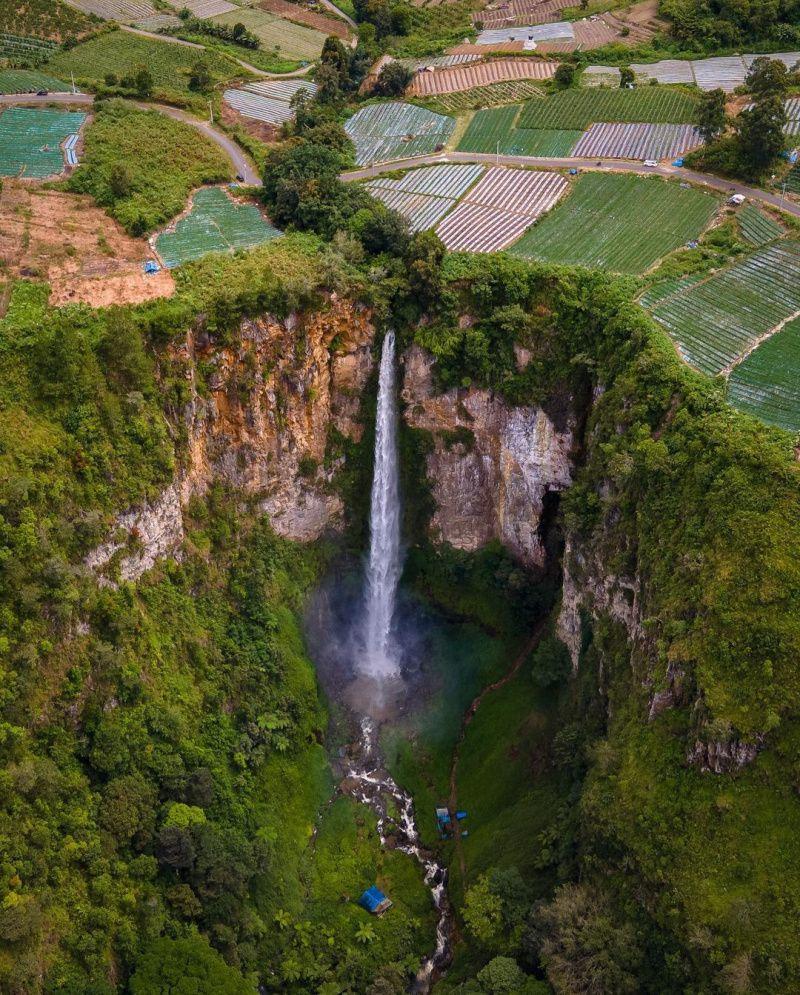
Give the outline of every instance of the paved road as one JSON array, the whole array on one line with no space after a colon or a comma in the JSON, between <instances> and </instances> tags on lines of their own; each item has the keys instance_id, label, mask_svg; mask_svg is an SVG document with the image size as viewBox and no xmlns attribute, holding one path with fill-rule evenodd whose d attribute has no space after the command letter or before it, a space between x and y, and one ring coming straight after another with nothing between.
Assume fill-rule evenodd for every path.
<instances>
[{"instance_id":1,"label":"paved road","mask_svg":"<svg viewBox=\"0 0 800 995\"><path fill-rule=\"evenodd\" d=\"M666 165L646 168L641 161L623 160L604 160L577 158L540 158L519 156L455 152L443 152L425 156L379 164L355 170L342 174L344 181L369 178L388 172L421 165L447 163L478 163L490 165L521 166L537 166L543 168L563 169L574 168L585 170L620 172L678 177L686 181L705 186L725 194L740 193L749 199L781 208L789 214L800 218L800 206L777 194L772 193L737 182L683 168Z\"/></svg>"},{"instance_id":2,"label":"paved road","mask_svg":"<svg viewBox=\"0 0 800 995\"><path fill-rule=\"evenodd\" d=\"M357 35L358 29L356 22L330 0L321 0L322 5L347 23Z\"/></svg>"},{"instance_id":3,"label":"paved road","mask_svg":"<svg viewBox=\"0 0 800 995\"><path fill-rule=\"evenodd\" d=\"M641 161L623 160L604 160L577 158L548 158L456 152L442 152L430 155L383 163L342 173L342 179L348 181L369 178L388 172L416 166L446 163L478 163L490 165L523 166L558 169L578 168L584 170L619 172L677 177L686 181L705 186L724 194L740 193L751 200L780 208L790 215L800 218L800 206L780 195L749 186L739 182L669 165L646 167ZM207 122L199 120L185 111L162 104L139 104L144 108L157 110L198 129L225 151L232 162L236 173L241 175L248 185L261 185L261 178L241 148L229 137ZM94 100L94 94L66 94L33 95L0 95L0 105L32 105L63 104L90 105Z\"/></svg>"},{"instance_id":4,"label":"paved road","mask_svg":"<svg viewBox=\"0 0 800 995\"><path fill-rule=\"evenodd\" d=\"M194 117L184 110L161 104L134 102L141 109L157 111L194 127L222 149L231 161L236 174L241 175L246 184L256 186L261 185L261 178L257 171L241 148L223 132L207 122ZM63 105L91 106L95 98L93 94L54 93L41 97L34 94L16 95L0 95L0 106L22 105L30 106L58 104Z\"/></svg>"}]
</instances>

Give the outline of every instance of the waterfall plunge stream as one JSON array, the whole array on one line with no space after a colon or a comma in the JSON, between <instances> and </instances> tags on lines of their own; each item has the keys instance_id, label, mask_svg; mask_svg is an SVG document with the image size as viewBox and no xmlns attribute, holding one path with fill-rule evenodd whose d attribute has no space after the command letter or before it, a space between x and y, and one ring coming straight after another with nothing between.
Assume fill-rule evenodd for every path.
<instances>
[{"instance_id":1,"label":"waterfall plunge stream","mask_svg":"<svg viewBox=\"0 0 800 995\"><path fill-rule=\"evenodd\" d=\"M384 683L402 681L400 652L393 633L393 623L402 563L397 427L395 336L390 329L384 340L380 363L375 442L374 472L371 496L370 547L366 571L360 637L356 639L358 657L355 667L370 683L379 698ZM446 890L447 870L420 843L410 794L400 788L383 766L378 747L378 729L375 719L366 714L360 721L360 739L344 770L344 790L376 812L381 843L405 852L420 863L438 915L435 949L423 962L415 978L413 992L429 993L434 978L451 961L452 913Z\"/></svg>"}]
</instances>

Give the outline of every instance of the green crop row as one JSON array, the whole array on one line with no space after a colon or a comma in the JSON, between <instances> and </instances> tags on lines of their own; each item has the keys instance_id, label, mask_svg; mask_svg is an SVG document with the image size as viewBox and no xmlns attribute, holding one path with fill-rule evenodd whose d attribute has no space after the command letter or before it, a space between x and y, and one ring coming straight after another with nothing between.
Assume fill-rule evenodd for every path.
<instances>
[{"instance_id":1,"label":"green crop row","mask_svg":"<svg viewBox=\"0 0 800 995\"><path fill-rule=\"evenodd\" d=\"M650 268L662 257L700 234L710 221L718 202L710 195L658 179L610 174L588 173L580 177L572 194L523 236L511 251L519 255L554 263L578 265L632 274L640 273Z\"/></svg>"},{"instance_id":2,"label":"green crop row","mask_svg":"<svg viewBox=\"0 0 800 995\"><path fill-rule=\"evenodd\" d=\"M729 380L728 399L734 406L771 424L793 431L800 431L800 320L794 320L760 345L740 364L734 368Z\"/></svg>"},{"instance_id":3,"label":"green crop row","mask_svg":"<svg viewBox=\"0 0 800 995\"><path fill-rule=\"evenodd\" d=\"M520 128L541 129L584 130L589 124L599 122L626 122L691 124L695 118L696 99L682 91L657 86L637 88L633 90L611 89L575 89L560 91L544 100L535 100L526 104L518 122Z\"/></svg>"}]
</instances>

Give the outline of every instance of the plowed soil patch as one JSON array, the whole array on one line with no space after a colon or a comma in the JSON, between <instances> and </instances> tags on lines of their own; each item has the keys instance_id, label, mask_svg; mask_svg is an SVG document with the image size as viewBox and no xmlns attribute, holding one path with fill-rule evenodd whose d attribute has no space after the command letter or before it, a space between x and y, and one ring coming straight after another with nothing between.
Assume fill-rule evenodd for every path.
<instances>
[{"instance_id":1,"label":"plowed soil patch","mask_svg":"<svg viewBox=\"0 0 800 995\"><path fill-rule=\"evenodd\" d=\"M143 270L144 261L155 258L146 241L131 238L87 197L33 188L18 182L5 180L0 193L0 260L12 277L26 276L48 280L51 286L51 304L58 305L81 302L96 307L140 302L174 293L174 280L167 271L147 276Z\"/></svg>"},{"instance_id":2,"label":"plowed soil patch","mask_svg":"<svg viewBox=\"0 0 800 995\"><path fill-rule=\"evenodd\" d=\"M334 35L342 39L347 39L350 35L349 29L346 23L338 19L314 12L287 0L261 0L258 5L262 9L268 12L287 19L316 29L328 35Z\"/></svg>"}]
</instances>

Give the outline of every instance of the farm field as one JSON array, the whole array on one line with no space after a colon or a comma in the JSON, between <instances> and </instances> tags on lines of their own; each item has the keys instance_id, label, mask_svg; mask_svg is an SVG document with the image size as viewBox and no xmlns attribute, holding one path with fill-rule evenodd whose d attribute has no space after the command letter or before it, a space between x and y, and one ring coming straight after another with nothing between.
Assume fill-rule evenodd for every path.
<instances>
[{"instance_id":1,"label":"farm field","mask_svg":"<svg viewBox=\"0 0 800 995\"><path fill-rule=\"evenodd\" d=\"M434 152L446 143L455 128L455 119L413 105L396 102L368 105L360 110L345 123L345 130L354 143L358 165L422 155Z\"/></svg>"},{"instance_id":2,"label":"farm field","mask_svg":"<svg viewBox=\"0 0 800 995\"><path fill-rule=\"evenodd\" d=\"M725 372L762 337L784 321L800 312L800 242L780 241L756 251L749 256L687 289L681 290L660 303L652 313L675 341L682 358L710 376Z\"/></svg>"},{"instance_id":3,"label":"farm field","mask_svg":"<svg viewBox=\"0 0 800 995\"><path fill-rule=\"evenodd\" d=\"M472 119L458 146L458 151L553 157L568 156L582 135L581 131L518 128L514 126L522 109L518 106L506 106L478 111Z\"/></svg>"},{"instance_id":4,"label":"farm field","mask_svg":"<svg viewBox=\"0 0 800 995\"><path fill-rule=\"evenodd\" d=\"M740 410L753 415L768 423L794 432L800 430L800 319L791 322L756 348L745 360L734 368L728 381L727 398L730 403Z\"/></svg>"},{"instance_id":5,"label":"farm field","mask_svg":"<svg viewBox=\"0 0 800 995\"><path fill-rule=\"evenodd\" d=\"M231 26L237 23L243 23L247 29L259 37L264 49L277 50L277 54L289 59L310 60L316 59L320 55L326 36L322 32L275 15L259 8L239 8L212 18L215 23ZM247 62L247 56L242 56Z\"/></svg>"},{"instance_id":6,"label":"farm field","mask_svg":"<svg viewBox=\"0 0 800 995\"><path fill-rule=\"evenodd\" d=\"M29 36L21 36L8 33L0 33L0 58L7 58L17 60L23 60L28 64L38 65L50 58L57 46L54 42Z\"/></svg>"},{"instance_id":7,"label":"farm field","mask_svg":"<svg viewBox=\"0 0 800 995\"><path fill-rule=\"evenodd\" d=\"M31 70L0 69L0 94L34 93L39 90L44 89L52 92L69 91L68 84L45 73Z\"/></svg>"},{"instance_id":8,"label":"farm field","mask_svg":"<svg viewBox=\"0 0 800 995\"><path fill-rule=\"evenodd\" d=\"M749 67L756 55L721 57L697 60L664 60L654 63L630 64L636 75L646 79L655 79L661 83L695 83L701 91L720 88L727 92L731 92L744 82ZM800 58L800 53L772 53L769 58L782 60L790 69Z\"/></svg>"},{"instance_id":9,"label":"farm field","mask_svg":"<svg viewBox=\"0 0 800 995\"><path fill-rule=\"evenodd\" d=\"M225 0L180 0L180 3L174 4L180 8L185 7L190 10L194 17L201 19L210 18L216 15L224 14L237 9L236 5Z\"/></svg>"},{"instance_id":10,"label":"farm field","mask_svg":"<svg viewBox=\"0 0 800 995\"><path fill-rule=\"evenodd\" d=\"M0 38L4 35L42 39L60 43L69 38L78 38L90 31L100 23L95 18L89 17L60 0L26 0L22 2L15 0L4 0L0 5ZM0 42L0 54L2 54L2 46Z\"/></svg>"},{"instance_id":11,"label":"farm field","mask_svg":"<svg viewBox=\"0 0 800 995\"><path fill-rule=\"evenodd\" d=\"M58 175L65 169L64 156L60 146L70 135L78 133L87 116L82 113L45 109L20 108L12 107L0 114L0 176L21 176L33 178L43 178Z\"/></svg>"},{"instance_id":12,"label":"farm field","mask_svg":"<svg viewBox=\"0 0 800 995\"><path fill-rule=\"evenodd\" d=\"M334 35L343 40L349 39L351 33L348 24L341 19L314 11L297 3L288 2L288 0L259 0L258 7L262 10L282 18L308 26L326 35Z\"/></svg>"},{"instance_id":13,"label":"farm field","mask_svg":"<svg viewBox=\"0 0 800 995\"><path fill-rule=\"evenodd\" d=\"M784 229L773 219L751 204L747 204L737 213L737 218L741 235L743 239L753 246L760 247L784 235Z\"/></svg>"},{"instance_id":14,"label":"farm field","mask_svg":"<svg viewBox=\"0 0 800 995\"><path fill-rule=\"evenodd\" d=\"M544 97L544 93L534 80L516 80L472 88L468 90L433 96L435 107L448 114L514 103L518 104L523 101Z\"/></svg>"},{"instance_id":15,"label":"farm field","mask_svg":"<svg viewBox=\"0 0 800 995\"><path fill-rule=\"evenodd\" d=\"M399 179L379 179L366 185L371 194L406 218L412 231L421 231L432 227L451 209L455 206L456 202L484 172L484 167L479 165L455 165L446 164L411 170Z\"/></svg>"},{"instance_id":16,"label":"farm field","mask_svg":"<svg viewBox=\"0 0 800 995\"><path fill-rule=\"evenodd\" d=\"M700 234L710 221L717 207L717 201L713 196L658 179L611 174L587 173L579 178L570 196L518 242L511 251L515 254L554 263L600 268L622 273L637 274L646 271L662 257Z\"/></svg>"},{"instance_id":17,"label":"farm field","mask_svg":"<svg viewBox=\"0 0 800 995\"><path fill-rule=\"evenodd\" d=\"M491 61L457 66L432 72L417 72L406 92L411 96L428 96L465 91L495 83L508 82L514 80L546 80L554 75L556 63L539 59L496 59Z\"/></svg>"},{"instance_id":18,"label":"farm field","mask_svg":"<svg viewBox=\"0 0 800 995\"><path fill-rule=\"evenodd\" d=\"M84 303L97 307L140 302L172 294L174 287L173 277L165 271L150 275L144 273L143 262L154 256L145 240L131 238L87 197L7 179L0 190L0 258L6 260L9 276L20 276L27 271L36 271L50 284L50 303L56 306L69 303Z\"/></svg>"},{"instance_id":19,"label":"farm field","mask_svg":"<svg viewBox=\"0 0 800 995\"><path fill-rule=\"evenodd\" d=\"M502 6L498 6L492 10L487 9L476 11L473 15L473 22L479 23L486 29L494 29L503 28L508 25L519 26L542 24L558 20L558 15L561 10L575 5L574 0L508 0Z\"/></svg>"},{"instance_id":20,"label":"farm field","mask_svg":"<svg viewBox=\"0 0 800 995\"><path fill-rule=\"evenodd\" d=\"M316 85L310 81L300 80L266 81L249 84L241 89L230 89L225 91L223 96L226 103L245 117L271 124L280 124L291 119L294 115L290 102L293 96L300 90L305 90L313 95L316 91Z\"/></svg>"},{"instance_id":21,"label":"farm field","mask_svg":"<svg viewBox=\"0 0 800 995\"><path fill-rule=\"evenodd\" d=\"M698 131L691 125L663 124L623 124L595 123L590 126L574 147L573 155L580 157L594 157L644 159L657 159L671 158L700 146L703 141Z\"/></svg>"},{"instance_id":22,"label":"farm field","mask_svg":"<svg viewBox=\"0 0 800 995\"><path fill-rule=\"evenodd\" d=\"M500 250L512 244L544 213L549 210L567 190L568 181L558 173L499 168L489 169L452 212L438 226L437 233L447 248L453 251L491 252Z\"/></svg>"},{"instance_id":23,"label":"farm field","mask_svg":"<svg viewBox=\"0 0 800 995\"><path fill-rule=\"evenodd\" d=\"M70 4L85 14L95 16L105 20L112 20L124 23L131 23L152 17L158 13L155 7L147 0L70 0Z\"/></svg>"},{"instance_id":24,"label":"farm field","mask_svg":"<svg viewBox=\"0 0 800 995\"><path fill-rule=\"evenodd\" d=\"M474 115L458 145L458 151L482 153L494 152L498 149L498 145L504 143L513 130L515 122L520 112L520 107L516 105L511 105L481 110Z\"/></svg>"},{"instance_id":25,"label":"farm field","mask_svg":"<svg viewBox=\"0 0 800 995\"><path fill-rule=\"evenodd\" d=\"M201 57L206 63L216 81L223 81L242 75L244 70L231 59L212 50L202 51L182 45L158 41L119 30L96 37L69 50L58 52L48 63L47 70L68 78L73 72L77 81L86 80L91 83L102 83L107 73L114 73L119 77L129 74L142 64L146 65L152 74L156 91L189 94L188 79L191 68Z\"/></svg>"},{"instance_id":26,"label":"farm field","mask_svg":"<svg viewBox=\"0 0 800 995\"><path fill-rule=\"evenodd\" d=\"M584 130L592 123L599 122L692 124L696 100L686 94L665 88L653 87L630 90L612 89L577 89L561 91L543 100L529 102L525 106L518 122L519 127L534 129L551 129Z\"/></svg>"},{"instance_id":27,"label":"farm field","mask_svg":"<svg viewBox=\"0 0 800 995\"><path fill-rule=\"evenodd\" d=\"M198 190L194 195L190 212L176 223L173 230L160 233L155 241L156 249L165 266L170 269L213 252L227 252L253 247L279 236L281 232L269 224L254 205L234 203L223 190L217 187L208 187Z\"/></svg>"}]
</instances>

